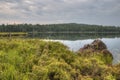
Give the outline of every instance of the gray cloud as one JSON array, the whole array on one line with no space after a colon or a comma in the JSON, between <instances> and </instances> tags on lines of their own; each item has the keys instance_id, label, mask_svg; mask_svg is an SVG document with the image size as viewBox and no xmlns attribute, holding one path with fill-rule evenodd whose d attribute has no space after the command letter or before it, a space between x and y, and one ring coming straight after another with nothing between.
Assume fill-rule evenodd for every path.
<instances>
[{"instance_id":1,"label":"gray cloud","mask_svg":"<svg viewBox=\"0 0 120 80\"><path fill-rule=\"evenodd\" d=\"M95 24L112 25L120 25L119 20L120 22L120 0L43 0L45 1L41 0L0 0L0 23L9 23L13 22L24 23L56 23L73 22L82 23Z\"/></svg>"}]
</instances>

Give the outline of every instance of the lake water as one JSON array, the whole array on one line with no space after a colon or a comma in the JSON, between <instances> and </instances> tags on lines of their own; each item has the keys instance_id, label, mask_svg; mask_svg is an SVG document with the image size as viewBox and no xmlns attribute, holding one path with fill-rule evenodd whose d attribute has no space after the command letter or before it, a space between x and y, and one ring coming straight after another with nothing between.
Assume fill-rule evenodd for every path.
<instances>
[{"instance_id":1,"label":"lake water","mask_svg":"<svg viewBox=\"0 0 120 80\"><path fill-rule=\"evenodd\" d=\"M69 47L69 49L73 51L77 51L78 50L86 44L90 44L92 42L96 39L101 39L106 45L108 49L112 54L114 58L113 63L120 63L120 34L115 34L109 33L105 34L107 33L98 33L100 34L96 33L91 33L93 34L85 33L39 33L35 34L30 34L26 37L33 38L48 39L54 41L58 41Z\"/></svg>"},{"instance_id":2,"label":"lake water","mask_svg":"<svg viewBox=\"0 0 120 80\"><path fill-rule=\"evenodd\" d=\"M113 62L114 64L119 63L120 63L120 38L102 38L99 40L101 40L106 44L108 49L112 54L114 58ZM83 40L73 40L75 41L71 40L53 40L56 41L60 42L69 47L69 49L73 51L77 51L78 50L86 44L89 44L95 40L96 39L87 39Z\"/></svg>"}]
</instances>

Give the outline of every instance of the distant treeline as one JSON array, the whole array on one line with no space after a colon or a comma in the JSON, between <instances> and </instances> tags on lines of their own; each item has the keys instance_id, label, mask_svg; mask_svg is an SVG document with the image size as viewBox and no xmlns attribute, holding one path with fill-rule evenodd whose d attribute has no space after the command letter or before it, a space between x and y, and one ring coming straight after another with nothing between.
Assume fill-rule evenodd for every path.
<instances>
[{"instance_id":1,"label":"distant treeline","mask_svg":"<svg viewBox=\"0 0 120 80\"><path fill-rule=\"evenodd\" d=\"M38 24L34 25L30 24L15 24L9 25L11 24L6 25L2 24L1 26L0 24L0 32L111 32L120 33L120 27L113 26L109 26L95 25L82 24L70 23L68 24L52 24L42 25Z\"/></svg>"}]
</instances>

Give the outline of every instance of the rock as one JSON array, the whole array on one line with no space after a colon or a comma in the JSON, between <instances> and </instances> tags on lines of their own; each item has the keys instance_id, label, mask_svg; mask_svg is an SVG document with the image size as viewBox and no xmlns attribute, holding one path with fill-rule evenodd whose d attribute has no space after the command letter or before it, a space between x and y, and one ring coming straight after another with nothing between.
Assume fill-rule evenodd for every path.
<instances>
[{"instance_id":1,"label":"rock","mask_svg":"<svg viewBox=\"0 0 120 80\"><path fill-rule=\"evenodd\" d=\"M106 49L102 50L101 53L105 55L106 57L106 55L110 55L112 58L113 59L112 53L110 51Z\"/></svg>"},{"instance_id":2,"label":"rock","mask_svg":"<svg viewBox=\"0 0 120 80\"><path fill-rule=\"evenodd\" d=\"M86 45L84 45L83 49L88 49L92 46L88 44Z\"/></svg>"},{"instance_id":3,"label":"rock","mask_svg":"<svg viewBox=\"0 0 120 80\"><path fill-rule=\"evenodd\" d=\"M100 50L107 49L107 46L100 40L95 40L91 43L91 47L96 50Z\"/></svg>"},{"instance_id":4,"label":"rock","mask_svg":"<svg viewBox=\"0 0 120 80\"><path fill-rule=\"evenodd\" d=\"M87 49L91 49L95 51L101 51L108 48L107 47L101 40L95 40L90 44L83 45L85 46L79 50L81 51L82 49L82 51Z\"/></svg>"},{"instance_id":5,"label":"rock","mask_svg":"<svg viewBox=\"0 0 120 80\"><path fill-rule=\"evenodd\" d=\"M88 54L89 52L89 54L95 52L103 54L105 56L109 55L109 57L110 55L112 59L113 58L112 54L108 49L107 51L107 46L100 40L96 39L98 40L94 40L91 44L87 44L83 46L85 47L79 49L81 50L77 51L84 54Z\"/></svg>"}]
</instances>

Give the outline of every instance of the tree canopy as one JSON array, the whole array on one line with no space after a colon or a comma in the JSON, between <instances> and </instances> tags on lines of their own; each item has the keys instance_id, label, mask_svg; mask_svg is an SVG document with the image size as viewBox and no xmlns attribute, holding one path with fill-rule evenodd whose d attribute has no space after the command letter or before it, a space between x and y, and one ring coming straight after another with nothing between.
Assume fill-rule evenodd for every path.
<instances>
[{"instance_id":1,"label":"tree canopy","mask_svg":"<svg viewBox=\"0 0 120 80\"><path fill-rule=\"evenodd\" d=\"M120 30L120 27L114 26L109 26L95 25L81 24L71 23L67 23L69 24L46 24L42 25L38 24L32 25L34 24L15 24L9 25L11 24L6 25L4 24L0 25L0 32L34 32L32 31L37 32L118 32L119 34Z\"/></svg>"}]
</instances>

